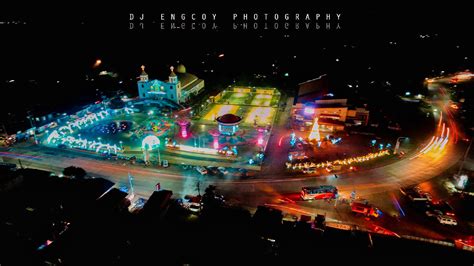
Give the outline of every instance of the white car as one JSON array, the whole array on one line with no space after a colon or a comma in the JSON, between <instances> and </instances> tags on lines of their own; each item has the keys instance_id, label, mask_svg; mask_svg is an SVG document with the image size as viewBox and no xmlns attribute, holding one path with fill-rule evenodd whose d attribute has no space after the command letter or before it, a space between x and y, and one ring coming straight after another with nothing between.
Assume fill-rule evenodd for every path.
<instances>
[{"instance_id":1,"label":"white car","mask_svg":"<svg viewBox=\"0 0 474 266\"><path fill-rule=\"evenodd\" d=\"M168 166L169 168L169 164L168 160L163 160L163 167L167 168Z\"/></svg>"},{"instance_id":2,"label":"white car","mask_svg":"<svg viewBox=\"0 0 474 266\"><path fill-rule=\"evenodd\" d=\"M201 166L197 166L196 169L201 175L206 175L208 172L206 168L205 170L205 168Z\"/></svg>"},{"instance_id":3,"label":"white car","mask_svg":"<svg viewBox=\"0 0 474 266\"><path fill-rule=\"evenodd\" d=\"M446 225L451 225L455 226L457 225L457 221L453 218L449 216L444 215L440 215L438 216L437 217L437 218L439 222L440 223Z\"/></svg>"},{"instance_id":4,"label":"white car","mask_svg":"<svg viewBox=\"0 0 474 266\"><path fill-rule=\"evenodd\" d=\"M190 203L188 206L188 210L192 212L196 213L200 212L201 208L201 205L198 203Z\"/></svg>"}]
</instances>

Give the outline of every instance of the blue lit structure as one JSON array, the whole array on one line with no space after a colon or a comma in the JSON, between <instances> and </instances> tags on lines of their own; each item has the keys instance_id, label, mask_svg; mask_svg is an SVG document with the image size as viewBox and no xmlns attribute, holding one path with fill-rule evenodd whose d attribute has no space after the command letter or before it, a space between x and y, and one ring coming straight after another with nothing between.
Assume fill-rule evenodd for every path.
<instances>
[{"instance_id":1,"label":"blue lit structure","mask_svg":"<svg viewBox=\"0 0 474 266\"><path fill-rule=\"evenodd\" d=\"M238 131L240 122L241 122L242 118L233 114L226 114L221 116L216 119L218 123L218 129L220 134L225 135L231 136L235 134Z\"/></svg>"},{"instance_id":2,"label":"blue lit structure","mask_svg":"<svg viewBox=\"0 0 474 266\"><path fill-rule=\"evenodd\" d=\"M145 66L141 67L142 71L140 79L137 83L139 95L139 98L144 99L167 99L177 103L186 102L191 97L198 94L204 88L204 80L198 78L194 75L187 73L185 68L183 65L179 65L175 74L174 67L170 67L171 72L170 73L167 81L163 81L155 79L150 81L148 75L145 71Z\"/></svg>"}]
</instances>

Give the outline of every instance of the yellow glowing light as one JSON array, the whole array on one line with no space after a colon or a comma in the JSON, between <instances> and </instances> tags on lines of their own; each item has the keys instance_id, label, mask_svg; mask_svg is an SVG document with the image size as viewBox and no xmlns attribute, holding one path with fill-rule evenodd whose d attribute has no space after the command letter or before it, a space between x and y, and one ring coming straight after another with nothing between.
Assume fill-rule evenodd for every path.
<instances>
[{"instance_id":1,"label":"yellow glowing light","mask_svg":"<svg viewBox=\"0 0 474 266\"><path fill-rule=\"evenodd\" d=\"M179 148L180 150L188 152L196 152L201 153L215 155L213 154L218 154L218 152L216 149L206 148L202 148L190 146L184 145L180 145Z\"/></svg>"},{"instance_id":2,"label":"yellow glowing light","mask_svg":"<svg viewBox=\"0 0 474 266\"><path fill-rule=\"evenodd\" d=\"M231 96L237 98L242 98L246 96L247 95L241 92L237 92L239 93L235 93Z\"/></svg>"},{"instance_id":3,"label":"yellow glowing light","mask_svg":"<svg viewBox=\"0 0 474 266\"><path fill-rule=\"evenodd\" d=\"M98 58L94 64L94 67L97 67L103 62L99 59Z\"/></svg>"},{"instance_id":4,"label":"yellow glowing light","mask_svg":"<svg viewBox=\"0 0 474 266\"><path fill-rule=\"evenodd\" d=\"M349 165L353 163L360 163L378 158L384 156L388 155L390 154L388 150L384 150L374 153L370 153L366 155L338 160L333 161L324 163L324 162L316 164L313 162L297 163L293 163L287 162L285 166L289 169L294 169L321 168L330 167L336 165Z\"/></svg>"},{"instance_id":5,"label":"yellow glowing light","mask_svg":"<svg viewBox=\"0 0 474 266\"><path fill-rule=\"evenodd\" d=\"M272 95L264 94L258 94L254 97L257 99L263 99L261 98L266 99L271 99L272 97Z\"/></svg>"},{"instance_id":6,"label":"yellow glowing light","mask_svg":"<svg viewBox=\"0 0 474 266\"><path fill-rule=\"evenodd\" d=\"M253 124L256 120L257 124L266 124L271 123L271 121L275 112L274 108L268 107L251 107L245 119L245 123Z\"/></svg>"},{"instance_id":7,"label":"yellow glowing light","mask_svg":"<svg viewBox=\"0 0 474 266\"><path fill-rule=\"evenodd\" d=\"M203 118L204 120L213 121L218 117L227 114L236 114L239 109L239 106L233 105L215 105Z\"/></svg>"},{"instance_id":8,"label":"yellow glowing light","mask_svg":"<svg viewBox=\"0 0 474 266\"><path fill-rule=\"evenodd\" d=\"M270 106L270 103L273 96L272 95L264 94L257 94L252 100L251 105L260 106Z\"/></svg>"}]
</instances>

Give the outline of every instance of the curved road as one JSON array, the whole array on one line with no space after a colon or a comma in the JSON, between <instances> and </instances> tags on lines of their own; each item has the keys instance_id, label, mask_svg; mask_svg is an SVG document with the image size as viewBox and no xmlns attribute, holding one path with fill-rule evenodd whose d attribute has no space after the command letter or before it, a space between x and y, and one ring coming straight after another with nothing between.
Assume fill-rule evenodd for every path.
<instances>
[{"instance_id":1,"label":"curved road","mask_svg":"<svg viewBox=\"0 0 474 266\"><path fill-rule=\"evenodd\" d=\"M249 207L253 207L270 202L274 198L289 193L298 193L303 186L330 184L338 187L342 196L356 190L358 196L365 197L371 195L395 190L402 186L417 184L437 176L453 165L460 159L462 151L456 149L455 144L448 144L444 151L429 153L412 160L404 159L392 164L373 169L342 174L336 179L331 175L312 177L307 176L299 177L285 177L285 173L280 173L276 178L270 179L229 179L210 176L201 176L194 170L184 171L180 169L158 169L126 164L122 165L122 161L107 161L81 156L75 152L36 146L18 146L0 154L7 161L17 163L20 158L24 167L37 168L59 173L66 167L72 165L84 168L92 176L103 177L119 184L128 184L128 172L134 177L134 186L135 194L146 198L153 192L156 183L160 182L162 188L171 190L180 197L186 194L197 194L196 187L198 179L202 190L209 184L216 184L220 191L230 198L235 198L241 203Z\"/></svg>"}]
</instances>

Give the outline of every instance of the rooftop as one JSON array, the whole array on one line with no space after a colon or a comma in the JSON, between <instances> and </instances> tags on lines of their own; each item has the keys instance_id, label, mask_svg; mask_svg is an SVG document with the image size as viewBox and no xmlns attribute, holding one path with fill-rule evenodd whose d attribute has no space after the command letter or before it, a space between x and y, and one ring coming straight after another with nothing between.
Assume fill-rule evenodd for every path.
<instances>
[{"instance_id":1,"label":"rooftop","mask_svg":"<svg viewBox=\"0 0 474 266\"><path fill-rule=\"evenodd\" d=\"M217 120L219 123L226 124L232 124L239 123L242 119L242 118L233 114L226 114L217 118Z\"/></svg>"}]
</instances>

